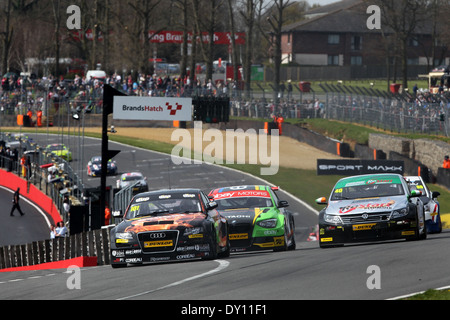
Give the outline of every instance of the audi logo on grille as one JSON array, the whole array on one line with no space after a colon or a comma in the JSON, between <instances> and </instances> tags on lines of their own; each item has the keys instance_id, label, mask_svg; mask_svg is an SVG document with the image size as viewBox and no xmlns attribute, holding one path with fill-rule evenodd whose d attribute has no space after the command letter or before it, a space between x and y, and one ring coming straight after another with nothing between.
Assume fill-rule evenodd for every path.
<instances>
[{"instance_id":1,"label":"audi logo on grille","mask_svg":"<svg viewBox=\"0 0 450 320\"><path fill-rule=\"evenodd\" d=\"M166 237L166 234L164 233L152 233L148 236L152 239L162 239Z\"/></svg>"}]
</instances>

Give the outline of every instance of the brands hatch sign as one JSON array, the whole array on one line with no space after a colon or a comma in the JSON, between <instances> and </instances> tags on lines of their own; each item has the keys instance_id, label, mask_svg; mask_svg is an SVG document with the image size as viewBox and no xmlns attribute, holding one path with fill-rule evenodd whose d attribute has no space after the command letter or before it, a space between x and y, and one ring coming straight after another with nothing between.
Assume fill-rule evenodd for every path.
<instances>
[{"instance_id":1,"label":"brands hatch sign","mask_svg":"<svg viewBox=\"0 0 450 320\"><path fill-rule=\"evenodd\" d=\"M317 175L355 175L362 174L385 173L391 173L404 174L404 161L384 160L341 160L317 159Z\"/></svg>"},{"instance_id":2,"label":"brands hatch sign","mask_svg":"<svg viewBox=\"0 0 450 320\"><path fill-rule=\"evenodd\" d=\"M123 120L154 120L177 121L192 121L192 99L190 98L140 97L120 96L114 96L113 111L113 118Z\"/></svg>"}]
</instances>

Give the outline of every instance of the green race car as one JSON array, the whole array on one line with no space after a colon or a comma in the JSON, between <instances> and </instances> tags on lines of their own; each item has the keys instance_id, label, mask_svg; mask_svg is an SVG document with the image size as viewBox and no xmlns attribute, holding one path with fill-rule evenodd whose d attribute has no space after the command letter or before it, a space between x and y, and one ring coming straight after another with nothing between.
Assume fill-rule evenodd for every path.
<instances>
[{"instance_id":1,"label":"green race car","mask_svg":"<svg viewBox=\"0 0 450 320\"><path fill-rule=\"evenodd\" d=\"M67 161L72 161L72 154L70 150L63 144L50 144L45 148L45 152L54 154L55 155Z\"/></svg>"},{"instance_id":2,"label":"green race car","mask_svg":"<svg viewBox=\"0 0 450 320\"><path fill-rule=\"evenodd\" d=\"M279 200L276 194L278 188L262 185L243 185L213 189L208 196L218 203L217 209L223 217L227 219L229 230L229 235L231 250L235 252L257 250L271 249L275 251L294 250L296 247L294 231L295 229L294 220L291 212L286 209L288 205L287 201Z\"/></svg>"}]
</instances>

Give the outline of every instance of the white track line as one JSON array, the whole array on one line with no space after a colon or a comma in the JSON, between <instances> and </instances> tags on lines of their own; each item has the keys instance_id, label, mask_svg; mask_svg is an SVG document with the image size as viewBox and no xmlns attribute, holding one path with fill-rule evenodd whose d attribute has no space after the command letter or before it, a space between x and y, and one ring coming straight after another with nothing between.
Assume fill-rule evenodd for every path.
<instances>
[{"instance_id":1,"label":"white track line","mask_svg":"<svg viewBox=\"0 0 450 320\"><path fill-rule=\"evenodd\" d=\"M159 288L128 296L116 299L119 300L124 300L133 298L152 293L158 291L166 289L172 287L180 285L184 283L204 277L221 271L229 266L229 262L225 260L213 260L219 263L219 266L216 268L207 272L194 276L181 280L165 286Z\"/></svg>"},{"instance_id":2,"label":"white track line","mask_svg":"<svg viewBox=\"0 0 450 320\"><path fill-rule=\"evenodd\" d=\"M398 296L393 298L385 299L388 300L398 300L407 298L420 294L422 294L426 291L422 291L414 293ZM446 286L442 287L434 289L435 290L439 291L444 290L450 289L450 286Z\"/></svg>"}]
</instances>

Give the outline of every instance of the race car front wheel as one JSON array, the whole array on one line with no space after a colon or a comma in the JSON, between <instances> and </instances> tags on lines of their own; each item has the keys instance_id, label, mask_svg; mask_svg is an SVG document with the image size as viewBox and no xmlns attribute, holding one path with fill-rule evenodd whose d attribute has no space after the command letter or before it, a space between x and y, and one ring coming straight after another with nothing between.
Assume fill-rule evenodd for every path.
<instances>
[{"instance_id":1,"label":"race car front wheel","mask_svg":"<svg viewBox=\"0 0 450 320\"><path fill-rule=\"evenodd\" d=\"M283 241L284 241L283 245L279 246L276 245L276 242L273 250L274 252L287 251L288 249L288 233L286 225L286 219L284 219L284 232L283 237L284 237Z\"/></svg>"},{"instance_id":2,"label":"race car front wheel","mask_svg":"<svg viewBox=\"0 0 450 320\"><path fill-rule=\"evenodd\" d=\"M210 234L209 239L209 248L210 246L209 254L201 259L205 260L213 260L217 259L218 253L218 243L217 243L215 235L216 235L214 227L212 227L209 233Z\"/></svg>"}]
</instances>

